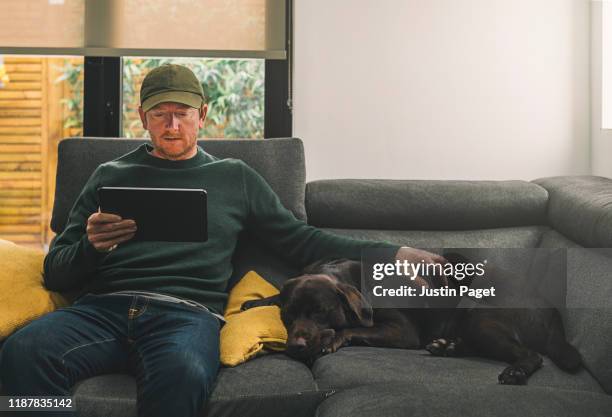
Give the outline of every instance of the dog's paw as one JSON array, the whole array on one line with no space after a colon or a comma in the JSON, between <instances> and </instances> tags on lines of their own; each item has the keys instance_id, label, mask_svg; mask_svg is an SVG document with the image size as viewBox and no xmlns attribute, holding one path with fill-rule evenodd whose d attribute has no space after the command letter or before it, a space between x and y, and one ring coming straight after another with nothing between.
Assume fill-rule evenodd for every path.
<instances>
[{"instance_id":1,"label":"dog's paw","mask_svg":"<svg viewBox=\"0 0 612 417\"><path fill-rule=\"evenodd\" d=\"M458 355L458 346L461 341L452 341L442 338L434 339L432 342L425 346L425 349L435 356L447 356L452 357Z\"/></svg>"},{"instance_id":2,"label":"dog's paw","mask_svg":"<svg viewBox=\"0 0 612 417\"><path fill-rule=\"evenodd\" d=\"M504 371L498 376L498 380L500 384L513 385L525 385L527 382L527 375L525 371L519 367L511 365L504 369Z\"/></svg>"},{"instance_id":3,"label":"dog's paw","mask_svg":"<svg viewBox=\"0 0 612 417\"><path fill-rule=\"evenodd\" d=\"M326 329L321 332L321 353L324 354L334 353L340 348L345 345L346 340L342 331L337 332L332 329Z\"/></svg>"}]
</instances>

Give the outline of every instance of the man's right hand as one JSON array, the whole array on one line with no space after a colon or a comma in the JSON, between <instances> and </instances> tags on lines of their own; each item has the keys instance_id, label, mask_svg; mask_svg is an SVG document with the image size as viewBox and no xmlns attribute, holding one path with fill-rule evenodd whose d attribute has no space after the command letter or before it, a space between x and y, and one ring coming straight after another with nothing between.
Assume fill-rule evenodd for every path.
<instances>
[{"instance_id":1,"label":"man's right hand","mask_svg":"<svg viewBox=\"0 0 612 417\"><path fill-rule=\"evenodd\" d=\"M120 243L127 241L133 238L136 232L136 224L134 220L123 220L120 216L107 213L95 212L88 218L86 229L88 240L98 252L108 252L113 249Z\"/></svg>"}]
</instances>

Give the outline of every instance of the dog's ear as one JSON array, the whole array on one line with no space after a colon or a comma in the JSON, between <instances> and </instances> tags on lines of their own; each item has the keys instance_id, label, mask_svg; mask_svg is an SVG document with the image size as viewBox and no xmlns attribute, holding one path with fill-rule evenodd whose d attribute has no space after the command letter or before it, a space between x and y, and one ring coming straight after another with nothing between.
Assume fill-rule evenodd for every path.
<instances>
[{"instance_id":1,"label":"dog's ear","mask_svg":"<svg viewBox=\"0 0 612 417\"><path fill-rule=\"evenodd\" d=\"M372 308L364 297L354 286L345 283L337 282L336 287L345 307L345 309L348 313L348 316L352 322L351 324L356 326L369 327L373 326L373 312Z\"/></svg>"}]
</instances>

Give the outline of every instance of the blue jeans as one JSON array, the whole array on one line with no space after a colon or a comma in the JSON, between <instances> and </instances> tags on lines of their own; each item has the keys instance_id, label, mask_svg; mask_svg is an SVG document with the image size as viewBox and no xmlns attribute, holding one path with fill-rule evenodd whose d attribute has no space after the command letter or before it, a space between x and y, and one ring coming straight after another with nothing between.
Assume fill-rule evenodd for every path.
<instances>
[{"instance_id":1,"label":"blue jeans","mask_svg":"<svg viewBox=\"0 0 612 417\"><path fill-rule=\"evenodd\" d=\"M56 310L31 323L10 336L5 342L0 359L0 369L5 395L56 395L69 396L73 386L77 381L100 374L127 373L134 375L137 383L137 404L139 416L195 416L199 414L212 389L219 367L219 320L209 312L196 307L137 296L115 295L86 295L69 307ZM45 412L42 416L76 416L74 412L63 413Z\"/></svg>"}]
</instances>

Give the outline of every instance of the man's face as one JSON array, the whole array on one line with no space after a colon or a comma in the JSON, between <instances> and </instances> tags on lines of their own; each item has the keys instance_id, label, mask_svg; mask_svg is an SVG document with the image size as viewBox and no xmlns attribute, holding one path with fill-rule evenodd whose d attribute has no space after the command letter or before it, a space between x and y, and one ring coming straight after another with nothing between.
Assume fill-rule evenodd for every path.
<instances>
[{"instance_id":1,"label":"man's face","mask_svg":"<svg viewBox=\"0 0 612 417\"><path fill-rule=\"evenodd\" d=\"M144 128L149 131L154 148L153 155L160 158L174 160L182 160L192 158L197 152L197 138L199 129L203 126L207 110L207 105L203 104L201 109L196 109L183 104L171 102L165 102L157 105L145 113L139 107L139 113Z\"/></svg>"}]
</instances>

